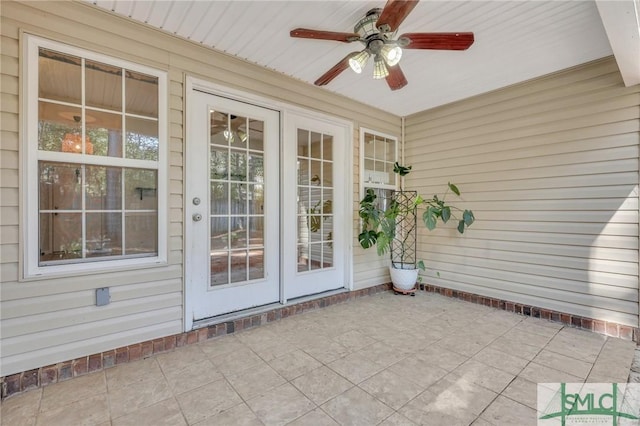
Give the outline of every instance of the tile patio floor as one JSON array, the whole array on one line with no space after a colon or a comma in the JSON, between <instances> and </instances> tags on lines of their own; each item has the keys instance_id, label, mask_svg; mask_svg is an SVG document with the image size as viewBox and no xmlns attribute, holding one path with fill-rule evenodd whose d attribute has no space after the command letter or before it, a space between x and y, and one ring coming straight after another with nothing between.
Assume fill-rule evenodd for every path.
<instances>
[{"instance_id":1,"label":"tile patio floor","mask_svg":"<svg viewBox=\"0 0 640 426\"><path fill-rule=\"evenodd\" d=\"M295 316L255 328L62 382L6 399L1 405L2 425L188 425L415 425L527 425L536 423L536 382L626 382L635 349L635 343L606 337L543 320L518 315L433 294L419 292L416 297L396 296L387 292Z\"/></svg>"}]
</instances>

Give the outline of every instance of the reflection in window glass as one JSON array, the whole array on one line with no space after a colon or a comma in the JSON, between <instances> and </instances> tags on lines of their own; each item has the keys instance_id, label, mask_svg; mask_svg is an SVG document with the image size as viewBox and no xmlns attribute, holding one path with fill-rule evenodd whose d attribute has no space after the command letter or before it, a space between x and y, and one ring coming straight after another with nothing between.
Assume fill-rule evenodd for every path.
<instances>
[{"instance_id":1,"label":"reflection in window glass","mask_svg":"<svg viewBox=\"0 0 640 426\"><path fill-rule=\"evenodd\" d=\"M126 113L155 118L158 118L158 77L148 75L141 73L127 70L125 79L126 107L125 109Z\"/></svg>"},{"instance_id":2,"label":"reflection in window glass","mask_svg":"<svg viewBox=\"0 0 640 426\"><path fill-rule=\"evenodd\" d=\"M298 183L297 188L298 200L297 241L298 245L297 256L297 272L304 272L322 269L333 265L333 252L327 249L332 244L333 222L333 169L332 136L302 129L298 129L297 133L298 158Z\"/></svg>"},{"instance_id":3,"label":"reflection in window glass","mask_svg":"<svg viewBox=\"0 0 640 426\"><path fill-rule=\"evenodd\" d=\"M158 135L158 122L155 120L143 119L135 117L126 117L126 158L145 160L150 160L154 161L158 159L159 144Z\"/></svg>"},{"instance_id":4,"label":"reflection in window glass","mask_svg":"<svg viewBox=\"0 0 640 426\"><path fill-rule=\"evenodd\" d=\"M122 158L122 116L119 114L97 111L89 111L87 117L86 131L92 145L93 155L115 157Z\"/></svg>"},{"instance_id":5,"label":"reflection in window glass","mask_svg":"<svg viewBox=\"0 0 640 426\"><path fill-rule=\"evenodd\" d=\"M122 69L95 61L85 60L85 88L86 86L85 101L87 106L118 111L122 111Z\"/></svg>"},{"instance_id":6,"label":"reflection in window glass","mask_svg":"<svg viewBox=\"0 0 640 426\"><path fill-rule=\"evenodd\" d=\"M215 286L236 283L264 278L264 193L265 189L264 168L263 135L264 122L258 120L217 111L210 111L210 140L209 157L211 234L210 285Z\"/></svg>"},{"instance_id":7,"label":"reflection in window glass","mask_svg":"<svg viewBox=\"0 0 640 426\"><path fill-rule=\"evenodd\" d=\"M150 170L65 163L39 162L40 188L40 261L45 264L60 260L108 257L127 255L156 254L158 242L157 219L158 202L157 195L157 170ZM84 225L86 238L82 239ZM123 230L123 216L126 224Z\"/></svg>"},{"instance_id":8,"label":"reflection in window glass","mask_svg":"<svg viewBox=\"0 0 640 426\"><path fill-rule=\"evenodd\" d=\"M41 262L60 261L74 259L79 259L83 257L82 224L81 213L59 213L47 212L40 214L39 229L40 227L40 254L39 258Z\"/></svg>"},{"instance_id":9,"label":"reflection in window glass","mask_svg":"<svg viewBox=\"0 0 640 426\"><path fill-rule=\"evenodd\" d=\"M86 257L118 256L122 254L122 213L117 213L87 213L86 218L86 234L87 238L86 245ZM129 235L127 239L132 238Z\"/></svg>"},{"instance_id":10,"label":"reflection in window glass","mask_svg":"<svg viewBox=\"0 0 640 426\"><path fill-rule=\"evenodd\" d=\"M143 212L131 212L125 214L125 254L130 255L142 255L157 254L158 250L158 236L157 215L154 211L149 213Z\"/></svg>"},{"instance_id":11,"label":"reflection in window glass","mask_svg":"<svg viewBox=\"0 0 640 426\"><path fill-rule=\"evenodd\" d=\"M86 166L85 171L86 184L85 187L85 201L87 210L120 210L122 205L122 169L113 167L91 166Z\"/></svg>"},{"instance_id":12,"label":"reflection in window glass","mask_svg":"<svg viewBox=\"0 0 640 426\"><path fill-rule=\"evenodd\" d=\"M37 63L27 63L27 67L37 67L37 93L33 93L29 84L26 98L28 111L37 111L37 120L26 120L37 124L37 128L28 127L29 142L36 145L35 134L37 129L37 150L29 159L29 170L37 169L38 176L28 176L27 199L37 205L37 219L27 225L27 250L25 258L29 275L50 272L50 265L158 255L159 236L158 223L159 177L166 168L160 157L160 134L164 127L164 113L159 116L161 95L159 83L165 81L165 73L145 68L151 75L129 69L123 62L93 52L79 53L80 49L68 47L48 41L28 36L29 58L37 53ZM131 63L131 68L143 68Z\"/></svg>"},{"instance_id":13,"label":"reflection in window glass","mask_svg":"<svg viewBox=\"0 0 640 426\"><path fill-rule=\"evenodd\" d=\"M39 98L54 100L77 104L81 102L81 78L82 73L81 64L81 58L67 54L43 48L39 48Z\"/></svg>"}]
</instances>

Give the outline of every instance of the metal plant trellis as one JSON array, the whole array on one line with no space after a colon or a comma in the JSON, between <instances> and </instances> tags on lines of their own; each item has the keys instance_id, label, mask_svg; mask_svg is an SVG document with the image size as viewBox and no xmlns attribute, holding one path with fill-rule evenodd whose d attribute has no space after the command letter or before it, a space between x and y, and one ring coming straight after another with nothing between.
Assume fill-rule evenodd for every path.
<instances>
[{"instance_id":1,"label":"metal plant trellis","mask_svg":"<svg viewBox=\"0 0 640 426\"><path fill-rule=\"evenodd\" d=\"M400 212L396 218L396 225L395 234L390 246L390 255L393 268L404 269L408 266L413 266L416 264L417 240L417 213L416 200L418 195L416 191L405 191L401 190L392 192L392 201L397 204L398 210Z\"/></svg>"}]
</instances>

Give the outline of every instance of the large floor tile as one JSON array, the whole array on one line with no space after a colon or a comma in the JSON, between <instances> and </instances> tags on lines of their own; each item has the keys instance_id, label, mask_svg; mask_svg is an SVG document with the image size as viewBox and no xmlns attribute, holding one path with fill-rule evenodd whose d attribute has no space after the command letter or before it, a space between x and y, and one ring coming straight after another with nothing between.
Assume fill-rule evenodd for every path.
<instances>
[{"instance_id":1,"label":"large floor tile","mask_svg":"<svg viewBox=\"0 0 640 426\"><path fill-rule=\"evenodd\" d=\"M446 370L451 371L461 365L469 359L468 357L447 349L437 344L428 347L416 354L415 357L426 364L436 366Z\"/></svg>"},{"instance_id":2,"label":"large floor tile","mask_svg":"<svg viewBox=\"0 0 640 426\"><path fill-rule=\"evenodd\" d=\"M265 362L254 352L249 347L243 346L245 347L239 347L237 351L230 352L210 357L211 361L218 370L225 375L232 374L236 374L240 372L251 368L259 364L264 364Z\"/></svg>"},{"instance_id":3,"label":"large floor tile","mask_svg":"<svg viewBox=\"0 0 640 426\"><path fill-rule=\"evenodd\" d=\"M424 387L408 380L405 378L389 370L384 370L361 383L358 386L393 409L397 410L426 389Z\"/></svg>"},{"instance_id":4,"label":"large floor tile","mask_svg":"<svg viewBox=\"0 0 640 426\"><path fill-rule=\"evenodd\" d=\"M226 380L222 379L180 395L176 397L184 415L190 425L210 417L241 403L242 399L233 389Z\"/></svg>"},{"instance_id":5,"label":"large floor tile","mask_svg":"<svg viewBox=\"0 0 640 426\"><path fill-rule=\"evenodd\" d=\"M143 425L166 426L186 426L187 424L175 398L170 398L147 407L142 408L129 414L115 418L112 422L112 426L138 426Z\"/></svg>"},{"instance_id":6,"label":"large floor tile","mask_svg":"<svg viewBox=\"0 0 640 426\"><path fill-rule=\"evenodd\" d=\"M308 398L316 404L320 405L351 388L354 384L349 381L326 366L322 366L294 379L291 383L296 387Z\"/></svg>"},{"instance_id":7,"label":"large floor tile","mask_svg":"<svg viewBox=\"0 0 640 426\"><path fill-rule=\"evenodd\" d=\"M351 330L341 334L332 338L335 341L344 346L351 351L356 351L374 343L378 341L357 330Z\"/></svg>"},{"instance_id":8,"label":"large floor tile","mask_svg":"<svg viewBox=\"0 0 640 426\"><path fill-rule=\"evenodd\" d=\"M449 373L448 371L435 365L431 365L416 357L410 356L388 368L389 370L401 376L407 380L417 384L425 388L433 384Z\"/></svg>"},{"instance_id":9,"label":"large floor tile","mask_svg":"<svg viewBox=\"0 0 640 426\"><path fill-rule=\"evenodd\" d=\"M172 395L170 388L166 380L163 378L159 380L135 382L126 386L109 391L109 403L111 415L114 418L133 412L161 401L170 398Z\"/></svg>"},{"instance_id":10,"label":"large floor tile","mask_svg":"<svg viewBox=\"0 0 640 426\"><path fill-rule=\"evenodd\" d=\"M396 412L390 416L383 421L379 426L417 426L417 424L397 412Z\"/></svg>"},{"instance_id":11,"label":"large floor tile","mask_svg":"<svg viewBox=\"0 0 640 426\"><path fill-rule=\"evenodd\" d=\"M360 388L355 387L323 404L321 408L326 412L341 425L360 426L367 426L376 425L392 414L393 410L389 407L376 399Z\"/></svg>"},{"instance_id":12,"label":"large floor tile","mask_svg":"<svg viewBox=\"0 0 640 426\"><path fill-rule=\"evenodd\" d=\"M472 359L455 369L451 374L454 375L493 391L494 392L499 393L503 391L516 376L493 367L488 366Z\"/></svg>"},{"instance_id":13,"label":"large floor tile","mask_svg":"<svg viewBox=\"0 0 640 426\"><path fill-rule=\"evenodd\" d=\"M593 365L592 363L583 361L573 358L548 350L542 350L533 360L533 362L565 372L577 377L584 379L589 375Z\"/></svg>"},{"instance_id":14,"label":"large floor tile","mask_svg":"<svg viewBox=\"0 0 640 426\"><path fill-rule=\"evenodd\" d=\"M263 426L263 424L245 403L241 403L194 424L198 426Z\"/></svg>"},{"instance_id":15,"label":"large floor tile","mask_svg":"<svg viewBox=\"0 0 640 426\"><path fill-rule=\"evenodd\" d=\"M119 365L114 368L110 368L104 371L107 381L107 385L110 392L114 389L119 388L126 387L134 383L144 381L156 381L165 378L156 358L150 357L145 359L129 363Z\"/></svg>"},{"instance_id":16,"label":"large floor tile","mask_svg":"<svg viewBox=\"0 0 640 426\"><path fill-rule=\"evenodd\" d=\"M340 425L321 409L318 408L302 416L292 422L287 424L287 426L336 426Z\"/></svg>"},{"instance_id":17,"label":"large floor tile","mask_svg":"<svg viewBox=\"0 0 640 426\"><path fill-rule=\"evenodd\" d=\"M286 382L286 380L267 364L260 364L251 368L244 370L237 374L230 374L226 376L228 381L240 396L245 400L249 399L268 392L272 389Z\"/></svg>"},{"instance_id":18,"label":"large floor tile","mask_svg":"<svg viewBox=\"0 0 640 426\"><path fill-rule=\"evenodd\" d=\"M570 383L583 382L584 379L556 369L532 362L520 373L519 377L520 377L535 383L552 383L565 382Z\"/></svg>"},{"instance_id":19,"label":"large floor tile","mask_svg":"<svg viewBox=\"0 0 640 426\"><path fill-rule=\"evenodd\" d=\"M373 362L383 367L387 367L403 359L412 353L406 349L402 350L387 343L383 342L376 342L355 352L358 356Z\"/></svg>"},{"instance_id":20,"label":"large floor tile","mask_svg":"<svg viewBox=\"0 0 640 426\"><path fill-rule=\"evenodd\" d=\"M175 395L183 393L202 386L217 380L220 380L223 376L211 362L210 360L206 359L194 363L185 368L178 370L170 369L165 375L170 387Z\"/></svg>"},{"instance_id":21,"label":"large floor tile","mask_svg":"<svg viewBox=\"0 0 640 426\"><path fill-rule=\"evenodd\" d=\"M39 426L67 426L71 425L78 426L82 426L97 425L109 421L110 417L107 398L107 394L100 394L83 399L70 404L45 411L41 411L38 415L36 425Z\"/></svg>"},{"instance_id":22,"label":"large floor tile","mask_svg":"<svg viewBox=\"0 0 640 426\"><path fill-rule=\"evenodd\" d=\"M162 370L165 374L175 373L207 359L207 356L202 349L200 345L191 345L178 348L174 351L160 354L156 357L159 364Z\"/></svg>"},{"instance_id":23,"label":"large floor tile","mask_svg":"<svg viewBox=\"0 0 640 426\"><path fill-rule=\"evenodd\" d=\"M450 426L461 426L470 424L476 419L477 415L469 410L461 409L452 409L448 404L447 398L439 398L439 395L426 391L400 409L398 412L416 424L421 425L427 425L440 426L445 425Z\"/></svg>"},{"instance_id":24,"label":"large floor tile","mask_svg":"<svg viewBox=\"0 0 640 426\"><path fill-rule=\"evenodd\" d=\"M323 364L327 364L351 354L350 350L344 346L328 338L324 340L320 339L307 344L299 345L299 347L311 356Z\"/></svg>"},{"instance_id":25,"label":"large floor tile","mask_svg":"<svg viewBox=\"0 0 640 426\"><path fill-rule=\"evenodd\" d=\"M315 404L307 398L291 384L287 383L268 393L246 401L251 409L264 424L268 426L275 425L284 425L302 416L316 408Z\"/></svg>"},{"instance_id":26,"label":"large floor tile","mask_svg":"<svg viewBox=\"0 0 640 426\"><path fill-rule=\"evenodd\" d=\"M42 389L37 389L18 395L13 396L3 401L0 406L0 424L3 426L33 426L36 421L36 416L40 406L42 394Z\"/></svg>"},{"instance_id":27,"label":"large floor tile","mask_svg":"<svg viewBox=\"0 0 640 426\"><path fill-rule=\"evenodd\" d=\"M545 349L579 360L592 363L595 362L607 338L604 336L589 332L570 328L564 328L554 336Z\"/></svg>"},{"instance_id":28,"label":"large floor tile","mask_svg":"<svg viewBox=\"0 0 640 426\"><path fill-rule=\"evenodd\" d=\"M297 350L288 353L269 362L269 365L274 369L282 376L289 380L291 380L321 366L322 364L314 358L301 350Z\"/></svg>"},{"instance_id":29,"label":"large floor tile","mask_svg":"<svg viewBox=\"0 0 640 426\"><path fill-rule=\"evenodd\" d=\"M503 396L499 396L482 414L480 417L494 425L505 426L535 426L537 423L537 415L536 410L514 401Z\"/></svg>"},{"instance_id":30,"label":"large floor tile","mask_svg":"<svg viewBox=\"0 0 640 426\"><path fill-rule=\"evenodd\" d=\"M332 362L327 366L353 383L358 384L382 370L383 366L355 354L352 354Z\"/></svg>"},{"instance_id":31,"label":"large floor tile","mask_svg":"<svg viewBox=\"0 0 640 426\"><path fill-rule=\"evenodd\" d=\"M491 348L510 355L529 360L532 360L543 348L543 346L534 346L519 342L514 341L501 336L489 344L486 348Z\"/></svg>"},{"instance_id":32,"label":"large floor tile","mask_svg":"<svg viewBox=\"0 0 640 426\"><path fill-rule=\"evenodd\" d=\"M453 374L450 374L430 387L428 391L437 396L436 400L440 406L449 406L453 412L460 410L470 412L474 414L479 414L499 395L488 389Z\"/></svg>"},{"instance_id":33,"label":"large floor tile","mask_svg":"<svg viewBox=\"0 0 640 426\"><path fill-rule=\"evenodd\" d=\"M90 396L101 394L106 394L107 390L105 377L105 373L101 371L54 384L45 387L42 391L42 398L40 404L40 411L47 411L85 399Z\"/></svg>"},{"instance_id":34,"label":"large floor tile","mask_svg":"<svg viewBox=\"0 0 640 426\"><path fill-rule=\"evenodd\" d=\"M531 408L536 409L537 407L537 390L538 384L520 377L516 377L503 392L502 395Z\"/></svg>"},{"instance_id":35,"label":"large floor tile","mask_svg":"<svg viewBox=\"0 0 640 426\"><path fill-rule=\"evenodd\" d=\"M513 375L519 374L526 365L530 362L529 360L505 353L491 347L486 347L472 358L473 359L484 364L498 369Z\"/></svg>"}]
</instances>

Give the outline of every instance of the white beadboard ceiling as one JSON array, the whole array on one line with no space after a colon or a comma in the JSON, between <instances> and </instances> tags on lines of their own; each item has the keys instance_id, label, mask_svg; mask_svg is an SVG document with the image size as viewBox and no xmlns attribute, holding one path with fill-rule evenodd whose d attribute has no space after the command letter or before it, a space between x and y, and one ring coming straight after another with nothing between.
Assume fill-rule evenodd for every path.
<instances>
[{"instance_id":1,"label":"white beadboard ceiling","mask_svg":"<svg viewBox=\"0 0 640 426\"><path fill-rule=\"evenodd\" d=\"M612 49L594 1L438 1L422 0L399 27L398 34L409 32L475 32L475 43L465 51L405 50L400 64L409 83L403 89L391 91L384 80L371 79L373 65L371 60L360 76L348 69L323 88L400 116L404 116L520 82L610 55ZM347 1L195 1L189 0L147 1L86 0L97 6L257 64L311 84L322 74L351 52L362 50L363 44L290 38L290 30L301 27L331 31L352 32L354 24L371 8L385 6L385 0Z\"/></svg>"}]
</instances>

